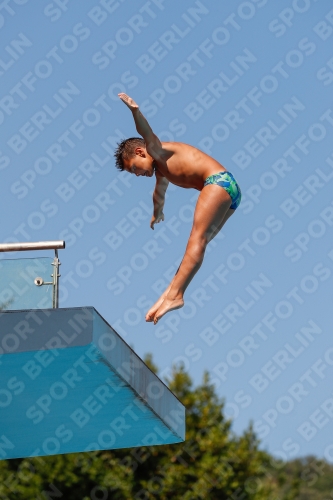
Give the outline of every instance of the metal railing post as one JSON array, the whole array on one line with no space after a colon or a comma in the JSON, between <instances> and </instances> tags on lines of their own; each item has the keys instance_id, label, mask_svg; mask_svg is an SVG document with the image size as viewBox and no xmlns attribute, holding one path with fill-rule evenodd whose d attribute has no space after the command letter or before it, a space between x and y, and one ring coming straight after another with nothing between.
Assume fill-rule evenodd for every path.
<instances>
[{"instance_id":1,"label":"metal railing post","mask_svg":"<svg viewBox=\"0 0 333 500\"><path fill-rule=\"evenodd\" d=\"M60 278L59 270L60 262L58 256L58 252L56 248L55 252L55 256L52 264L54 267L52 276L53 280L53 290L52 307L54 308L58 308L59 300L59 276Z\"/></svg>"}]
</instances>

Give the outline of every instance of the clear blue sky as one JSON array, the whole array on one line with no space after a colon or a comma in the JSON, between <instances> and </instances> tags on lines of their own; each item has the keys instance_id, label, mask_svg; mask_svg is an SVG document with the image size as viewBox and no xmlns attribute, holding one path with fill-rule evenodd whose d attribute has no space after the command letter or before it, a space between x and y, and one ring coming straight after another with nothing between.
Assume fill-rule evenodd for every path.
<instances>
[{"instance_id":1,"label":"clear blue sky","mask_svg":"<svg viewBox=\"0 0 333 500\"><path fill-rule=\"evenodd\" d=\"M333 151L332 147L333 113L332 5L327 1L304 0L215 2L187 0L178 3L159 0L135 3L108 0L79 2L60 0L38 4L30 0L21 6L10 0L0 11L1 48L0 53L0 120L1 134L0 157L2 199L1 242L66 239L67 249L61 252L61 307L93 305L141 356L150 351L163 377L174 363L183 363L197 385L205 370L209 371L219 394L226 399L226 414L234 418L234 431L241 432L252 419L264 447L284 459L311 453L333 460L333 403L332 396L333 351L331 309L333 270ZM169 187L164 221L152 232L149 226L154 180L119 174L112 156L116 140L137 135L130 112L117 98L118 91L128 92L142 106L142 110L162 140L175 140L195 145L211 154L235 175L243 191L243 203L207 252L203 266L187 290L185 309L168 314L156 327L144 322L145 312L171 278L183 254L191 226L196 192Z\"/></svg>"}]
</instances>

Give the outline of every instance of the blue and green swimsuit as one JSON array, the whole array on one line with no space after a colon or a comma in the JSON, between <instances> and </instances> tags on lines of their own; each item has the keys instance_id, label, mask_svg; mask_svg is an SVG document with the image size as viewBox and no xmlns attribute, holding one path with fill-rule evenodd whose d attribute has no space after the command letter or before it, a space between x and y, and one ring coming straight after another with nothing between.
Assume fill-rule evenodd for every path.
<instances>
[{"instance_id":1,"label":"blue and green swimsuit","mask_svg":"<svg viewBox=\"0 0 333 500\"><path fill-rule=\"evenodd\" d=\"M239 186L237 182L231 173L227 171L223 171L216 174L213 174L208 177L207 178L204 183L204 186L211 184L216 184L224 188L226 192L230 195L232 203L230 207L232 209L236 209L239 205L241 201L241 191Z\"/></svg>"}]
</instances>

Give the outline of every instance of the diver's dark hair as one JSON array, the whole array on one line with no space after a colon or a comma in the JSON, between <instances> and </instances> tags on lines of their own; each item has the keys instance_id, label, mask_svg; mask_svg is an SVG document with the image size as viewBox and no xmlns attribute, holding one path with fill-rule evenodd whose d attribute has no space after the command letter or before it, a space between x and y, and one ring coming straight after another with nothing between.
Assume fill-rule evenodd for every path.
<instances>
[{"instance_id":1,"label":"diver's dark hair","mask_svg":"<svg viewBox=\"0 0 333 500\"><path fill-rule=\"evenodd\" d=\"M128 159L135 156L134 150L138 147L145 147L145 143L143 139L139 137L132 137L134 138L129 138L122 141L117 144L117 148L114 153L114 156L116 160L116 168L123 172L124 169L124 164L123 160Z\"/></svg>"}]
</instances>

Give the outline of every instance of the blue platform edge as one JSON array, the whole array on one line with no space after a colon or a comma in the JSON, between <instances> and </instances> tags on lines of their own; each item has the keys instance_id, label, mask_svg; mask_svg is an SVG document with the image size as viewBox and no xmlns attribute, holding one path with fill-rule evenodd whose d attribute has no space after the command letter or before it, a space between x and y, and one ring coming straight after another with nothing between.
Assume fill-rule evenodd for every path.
<instances>
[{"instance_id":1,"label":"blue platform edge","mask_svg":"<svg viewBox=\"0 0 333 500\"><path fill-rule=\"evenodd\" d=\"M29 457L88 451L181 443L185 440L185 407L159 378L145 364L132 349L102 317L93 307L4 311L0 315L0 459Z\"/></svg>"}]
</instances>

